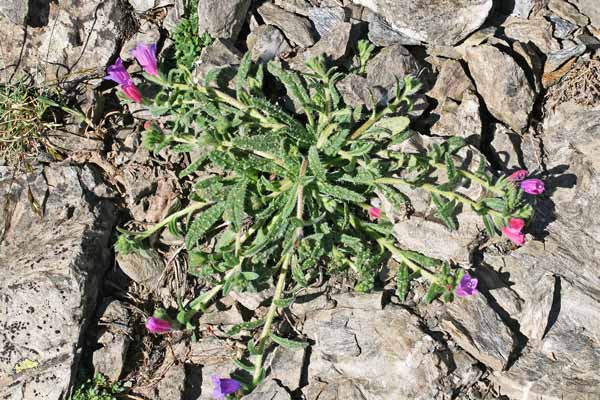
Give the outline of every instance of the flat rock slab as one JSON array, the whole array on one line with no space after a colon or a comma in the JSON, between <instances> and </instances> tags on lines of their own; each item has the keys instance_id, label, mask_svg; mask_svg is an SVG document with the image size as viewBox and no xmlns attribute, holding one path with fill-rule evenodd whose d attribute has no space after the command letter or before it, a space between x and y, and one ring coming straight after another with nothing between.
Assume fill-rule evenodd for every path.
<instances>
[{"instance_id":1,"label":"flat rock slab","mask_svg":"<svg viewBox=\"0 0 600 400\"><path fill-rule=\"evenodd\" d=\"M51 400L66 398L77 368L82 332L94 308L100 277L109 265L110 246L109 237L115 218L110 204L99 199L83 184L85 170L70 166L54 166L23 175L17 174L7 167L0 167L0 205L3 233L0 245L0 380L3 399L10 400L46 399ZM35 212L32 200L43 212L43 217Z\"/></svg>"},{"instance_id":2,"label":"flat rock slab","mask_svg":"<svg viewBox=\"0 0 600 400\"><path fill-rule=\"evenodd\" d=\"M203 0L198 2L198 23L200 35L207 33L216 38L230 39L233 43L237 38L239 34L246 17L247 12L251 2L250 0Z\"/></svg>"}]
</instances>

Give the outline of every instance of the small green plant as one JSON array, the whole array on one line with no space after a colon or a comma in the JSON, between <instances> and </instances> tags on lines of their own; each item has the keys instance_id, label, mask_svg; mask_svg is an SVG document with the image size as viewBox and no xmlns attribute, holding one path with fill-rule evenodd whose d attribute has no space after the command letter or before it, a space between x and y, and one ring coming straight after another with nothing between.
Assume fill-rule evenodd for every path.
<instances>
[{"instance_id":1,"label":"small green plant","mask_svg":"<svg viewBox=\"0 0 600 400\"><path fill-rule=\"evenodd\" d=\"M16 164L27 158L37 155L40 149L43 148L52 154L56 155L56 150L46 139L45 134L50 130L58 126L51 111L51 105L46 99L46 90L36 88L24 81L17 82L0 85L0 157L10 164Z\"/></svg>"},{"instance_id":2,"label":"small green plant","mask_svg":"<svg viewBox=\"0 0 600 400\"><path fill-rule=\"evenodd\" d=\"M169 116L163 129L153 124L144 134L144 145L156 154L168 146L174 152L196 155L187 168L179 172L180 179L190 179L193 187L185 207L173 211L167 218L143 232L122 231L115 248L120 252L145 251L148 238L166 229L183 238L189 255L189 273L201 279L209 289L195 299L181 305L175 321L162 310L146 325L151 332L164 333L173 328L193 329L192 318L219 294L226 295L231 291L256 291L275 286L274 294L266 316L236 325L228 334L260 331L249 337L246 358L236 361L237 366L251 374L251 380L238 377L247 393L261 382L266 372L263 367L264 355L271 344L303 348L307 343L278 336L273 323L279 311L293 303L297 294L317 279L322 268L330 275L346 271L355 278L357 291L368 292L375 287L378 273L387 258L395 257L401 265L397 278L397 293L402 300L406 297L412 280L421 277L430 282L425 302L439 298L451 302L456 294L466 296L474 293L477 280L469 277L462 268L397 246L393 233L393 225L370 200L382 197L396 209L403 209L411 200L401 188L420 188L430 193L439 217L451 231L457 229L456 213L467 206L480 214L489 235L496 235L512 221L530 218L533 210L525 201L519 187L505 178L497 179L489 175L483 157L476 172L459 167L457 153L466 144L460 137L452 138L419 154L391 150L416 134L409 129L412 97L421 87L411 76L397 83L394 99L369 113L362 106L353 109L345 105L335 86L345 73L328 66L323 56L307 62L310 72L301 74L283 69L281 64L253 65L246 54L235 78L235 96L220 90L218 69L208 74L203 85L194 85L190 71L183 67L171 71L166 77L146 74L146 78L163 88L149 106L155 116ZM278 81L299 107L300 115L290 115L273 101L282 93L268 92L265 81ZM470 199L459 192L467 184L478 184L485 190L486 196L479 200ZM515 235L523 227L514 225Z\"/></svg>"},{"instance_id":3,"label":"small green plant","mask_svg":"<svg viewBox=\"0 0 600 400\"><path fill-rule=\"evenodd\" d=\"M190 1L186 9L187 16L180 21L176 27L172 35L172 39L175 45L175 58L178 64L182 65L190 70L194 62L200 55L202 49L210 45L213 40L207 33L199 36L199 31L197 9L198 0Z\"/></svg>"},{"instance_id":4,"label":"small green plant","mask_svg":"<svg viewBox=\"0 0 600 400\"><path fill-rule=\"evenodd\" d=\"M357 48L356 52L359 64L358 68L357 73L362 75L366 74L366 68L369 60L370 60L375 49L375 47L372 43L367 40L358 40Z\"/></svg>"},{"instance_id":5,"label":"small green plant","mask_svg":"<svg viewBox=\"0 0 600 400\"><path fill-rule=\"evenodd\" d=\"M89 379L74 391L71 400L117 400L117 396L125 392L126 388L120 383L118 382L110 384L104 375L100 374L96 374L94 377Z\"/></svg>"}]
</instances>

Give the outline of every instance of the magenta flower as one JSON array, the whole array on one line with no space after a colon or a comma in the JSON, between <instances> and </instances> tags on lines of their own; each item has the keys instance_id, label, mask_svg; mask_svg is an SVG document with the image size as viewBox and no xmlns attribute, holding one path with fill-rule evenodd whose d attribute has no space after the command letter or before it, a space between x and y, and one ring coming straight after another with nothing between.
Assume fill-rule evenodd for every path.
<instances>
[{"instance_id":1,"label":"magenta flower","mask_svg":"<svg viewBox=\"0 0 600 400\"><path fill-rule=\"evenodd\" d=\"M138 89L133 82L129 74L124 66L121 58L117 58L114 65L109 66L107 70L108 73L105 79L113 80L115 82L120 86L125 95L135 102L140 104L142 100L142 96Z\"/></svg>"},{"instance_id":2,"label":"magenta flower","mask_svg":"<svg viewBox=\"0 0 600 400\"><path fill-rule=\"evenodd\" d=\"M214 387L213 396L215 399L222 400L228 395L236 392L241 389L241 384L237 380L233 379L225 378L221 378L215 375L211 377Z\"/></svg>"},{"instance_id":3,"label":"magenta flower","mask_svg":"<svg viewBox=\"0 0 600 400\"><path fill-rule=\"evenodd\" d=\"M157 48L156 44L152 44L148 45L144 44L138 44L135 48L131 50L131 53L142 67L144 71L151 75L158 76L158 71L157 60L156 56Z\"/></svg>"},{"instance_id":4,"label":"magenta flower","mask_svg":"<svg viewBox=\"0 0 600 400\"><path fill-rule=\"evenodd\" d=\"M508 176L507 180L511 182L519 182L526 178L528 175L528 171L526 170L518 170Z\"/></svg>"},{"instance_id":5,"label":"magenta flower","mask_svg":"<svg viewBox=\"0 0 600 400\"><path fill-rule=\"evenodd\" d=\"M147 320L145 325L149 332L158 334L171 332L172 326L170 322L159 318L151 317Z\"/></svg>"},{"instance_id":6,"label":"magenta flower","mask_svg":"<svg viewBox=\"0 0 600 400\"><path fill-rule=\"evenodd\" d=\"M142 101L142 96L138 88L133 84L128 84L130 85L121 86L122 91L132 100L137 103L141 103Z\"/></svg>"},{"instance_id":7,"label":"magenta flower","mask_svg":"<svg viewBox=\"0 0 600 400\"><path fill-rule=\"evenodd\" d=\"M459 284L456 288L455 294L460 297L465 297L473 295L477 293L477 289L476 289L478 282L478 278L472 278L467 272L462 278Z\"/></svg>"},{"instance_id":8,"label":"magenta flower","mask_svg":"<svg viewBox=\"0 0 600 400\"><path fill-rule=\"evenodd\" d=\"M379 219L381 215L381 209L376 207L370 207L368 210L369 215L370 219Z\"/></svg>"},{"instance_id":9,"label":"magenta flower","mask_svg":"<svg viewBox=\"0 0 600 400\"><path fill-rule=\"evenodd\" d=\"M509 239L514 243L519 246L524 244L525 240L525 235L521 232L525 224L525 223L522 219L514 218L510 218L508 224L506 227L501 228L502 233Z\"/></svg>"},{"instance_id":10,"label":"magenta flower","mask_svg":"<svg viewBox=\"0 0 600 400\"><path fill-rule=\"evenodd\" d=\"M545 190L545 186L543 181L539 179L527 179L520 182L520 189L529 194L536 195L542 194Z\"/></svg>"}]
</instances>

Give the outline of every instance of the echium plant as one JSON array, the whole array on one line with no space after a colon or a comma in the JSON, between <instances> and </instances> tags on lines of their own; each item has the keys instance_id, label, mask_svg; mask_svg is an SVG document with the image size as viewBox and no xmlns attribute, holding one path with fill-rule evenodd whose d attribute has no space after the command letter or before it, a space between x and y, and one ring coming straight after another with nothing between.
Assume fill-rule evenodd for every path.
<instances>
[{"instance_id":1,"label":"echium plant","mask_svg":"<svg viewBox=\"0 0 600 400\"><path fill-rule=\"evenodd\" d=\"M413 136L406 114L413 108L411 99L420 86L411 76L398 83L393 98L387 105L366 112L363 107L351 108L344 104L335 84L345 75L335 68L328 68L324 57L318 57L308 62L309 73L298 73L286 70L277 62L256 66L245 56L234 79L235 91L218 80L219 70L208 73L202 85L195 84L189 71L181 66L166 75L145 74L146 78L163 88L150 105L155 116L166 116L163 128L153 123L144 133L144 145L156 154L167 147L176 152L195 156L179 176L195 179L186 206L174 211L164 220L143 232L122 231L116 246L119 252L143 251L145 240L166 228L184 238L189 257L190 273L202 279L209 289L197 298L181 305L177 318L171 319L162 310L147 322L151 332L163 333L173 329L192 328L192 318L217 296L225 296L231 291L259 291L271 286L276 287L265 317L234 326L230 334L261 329L248 342L246 359L235 364L252 375L251 379L240 378L242 391L247 393L260 383L265 374L263 363L266 350L272 342L286 346L304 346L304 343L281 337L274 332L274 322L279 310L290 305L298 292L316 279L323 268L328 275L347 270L356 278L356 291L367 292L373 290L379 270L391 255L401 264L397 277L397 293L404 300L412 280L420 276L430 283L425 302L440 297L445 301L474 293L477 282L457 266L428 257L397 245L392 232L392 224L370 200L379 197L398 209L411 201L401 188L422 188L430 193L438 215L450 229L457 229L456 213L467 206L481 215L489 236L510 228L520 235L522 227L510 223L530 219L532 211L513 179L497 179L487 174L484 161L476 172L458 166L456 153L466 144L459 138L453 138L420 154L391 150ZM280 108L266 89L277 92L278 86L284 87L299 113L294 116ZM486 192L484 199L474 200L458 192L465 184L479 184ZM237 391L239 387L217 377L219 397Z\"/></svg>"}]
</instances>

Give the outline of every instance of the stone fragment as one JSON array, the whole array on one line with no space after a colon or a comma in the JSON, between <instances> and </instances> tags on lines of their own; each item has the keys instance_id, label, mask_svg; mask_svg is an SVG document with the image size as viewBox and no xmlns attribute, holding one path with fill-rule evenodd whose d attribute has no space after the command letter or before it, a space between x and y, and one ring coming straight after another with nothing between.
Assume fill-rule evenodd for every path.
<instances>
[{"instance_id":1,"label":"stone fragment","mask_svg":"<svg viewBox=\"0 0 600 400\"><path fill-rule=\"evenodd\" d=\"M93 358L94 372L103 374L112 382L118 381L123 370L126 355L129 347L132 330L129 326L129 312L119 300L113 300L106 304L99 319L99 332L97 341L102 347L94 351Z\"/></svg>"},{"instance_id":2,"label":"stone fragment","mask_svg":"<svg viewBox=\"0 0 600 400\"><path fill-rule=\"evenodd\" d=\"M506 123L515 131L519 132L527 128L530 113L534 104L535 94L531 87L523 70L511 56L490 45L476 46L466 49L466 57L472 77L475 81L478 93L482 96L490 112L493 116Z\"/></svg>"},{"instance_id":3,"label":"stone fragment","mask_svg":"<svg viewBox=\"0 0 600 400\"><path fill-rule=\"evenodd\" d=\"M516 41L512 45L513 51L524 60L527 65L525 65L521 62L520 64L533 87L535 93L540 93L542 86L541 82L543 73L543 61L538 50L532 42L524 43Z\"/></svg>"},{"instance_id":4,"label":"stone fragment","mask_svg":"<svg viewBox=\"0 0 600 400\"><path fill-rule=\"evenodd\" d=\"M584 27L589 24L589 18L586 16L580 13L578 9L570 3L564 0L550 0L548 3L548 8L556 15L561 18L581 27Z\"/></svg>"},{"instance_id":5,"label":"stone fragment","mask_svg":"<svg viewBox=\"0 0 600 400\"><path fill-rule=\"evenodd\" d=\"M309 10L313 7L311 3L307 0L274 0L274 4L278 6L291 13L298 14L307 17Z\"/></svg>"},{"instance_id":6,"label":"stone fragment","mask_svg":"<svg viewBox=\"0 0 600 400\"><path fill-rule=\"evenodd\" d=\"M490 144L494 161L505 171L516 169L520 167L519 155L521 140L521 136L500 123L494 123L491 128L493 138Z\"/></svg>"},{"instance_id":7,"label":"stone fragment","mask_svg":"<svg viewBox=\"0 0 600 400\"><path fill-rule=\"evenodd\" d=\"M385 18L394 30L412 39L438 45L455 45L481 26L486 19L492 8L493 2L489 0L463 0L436 2L428 0L352 0L353 3L362 5Z\"/></svg>"},{"instance_id":8,"label":"stone fragment","mask_svg":"<svg viewBox=\"0 0 600 400\"><path fill-rule=\"evenodd\" d=\"M229 296L246 308L253 311L259 308L264 302L272 297L274 293L274 288L267 289L257 292L244 292L230 291Z\"/></svg>"},{"instance_id":9,"label":"stone fragment","mask_svg":"<svg viewBox=\"0 0 600 400\"><path fill-rule=\"evenodd\" d=\"M308 17L312 22L319 35L322 36L326 35L332 32L337 25L342 22L347 22L349 18L345 9L341 7L312 7L308 13Z\"/></svg>"},{"instance_id":10,"label":"stone fragment","mask_svg":"<svg viewBox=\"0 0 600 400\"><path fill-rule=\"evenodd\" d=\"M101 278L110 264L110 236L115 219L114 208L109 202L95 196L92 190L84 185L80 178L81 168L55 164L44 168L37 167L25 174L20 174L8 167L0 167L0 218L2 225L0 239L0 381L3 399L12 400L36 399L41 400L54 400L68 397L78 371L83 333L93 313Z\"/></svg>"},{"instance_id":11,"label":"stone fragment","mask_svg":"<svg viewBox=\"0 0 600 400\"><path fill-rule=\"evenodd\" d=\"M309 20L305 18L289 12L271 3L265 3L258 8L258 12L261 16L266 24L273 25L281 29L287 38L295 44L305 48L313 45L317 39L313 28Z\"/></svg>"},{"instance_id":12,"label":"stone fragment","mask_svg":"<svg viewBox=\"0 0 600 400\"><path fill-rule=\"evenodd\" d=\"M184 399L186 376L185 365L181 362L173 362L169 359L170 363L162 378L158 383L156 388L157 390L157 400L167 399L170 400L180 400Z\"/></svg>"},{"instance_id":13,"label":"stone fragment","mask_svg":"<svg viewBox=\"0 0 600 400\"><path fill-rule=\"evenodd\" d=\"M155 25L147 21L143 21L140 25L137 32L127 41L123 45L121 49L120 56L124 61L133 61L134 58L131 52L139 43L148 44L158 43L160 39L160 32L158 26ZM141 70L141 66L139 69Z\"/></svg>"},{"instance_id":14,"label":"stone fragment","mask_svg":"<svg viewBox=\"0 0 600 400\"><path fill-rule=\"evenodd\" d=\"M355 74L349 74L338 82L337 82L336 87L347 105L354 107L365 105L368 109L372 109L374 104L379 105L383 104L383 100L387 95L381 87L370 87L366 78Z\"/></svg>"},{"instance_id":15,"label":"stone fragment","mask_svg":"<svg viewBox=\"0 0 600 400\"><path fill-rule=\"evenodd\" d=\"M288 393L276 380L272 379L266 379L263 383L256 388L253 392L246 396L242 397L242 400L266 400L264 399L273 400L290 400L292 399Z\"/></svg>"},{"instance_id":16,"label":"stone fragment","mask_svg":"<svg viewBox=\"0 0 600 400\"><path fill-rule=\"evenodd\" d=\"M600 9L596 0L573 0L569 2L574 4L580 12L589 18L591 25L592 25L600 30Z\"/></svg>"},{"instance_id":17,"label":"stone fragment","mask_svg":"<svg viewBox=\"0 0 600 400\"><path fill-rule=\"evenodd\" d=\"M23 25L26 21L28 15L29 7L29 2L26 0L14 0L10 1L4 1L0 3L0 16L6 18L16 25Z\"/></svg>"},{"instance_id":18,"label":"stone fragment","mask_svg":"<svg viewBox=\"0 0 600 400\"><path fill-rule=\"evenodd\" d=\"M370 12L368 19L369 24L368 39L377 46L386 47L394 44L409 45L421 45L420 41L412 38L394 30L385 19L374 13Z\"/></svg>"},{"instance_id":19,"label":"stone fragment","mask_svg":"<svg viewBox=\"0 0 600 400\"><path fill-rule=\"evenodd\" d=\"M330 60L335 62L340 60L348 54L351 50L353 40L353 30L354 26L350 23L339 23L332 32L322 37L314 46L299 54L290 61L290 65L295 69L302 71L307 71L305 63L311 59L320 55L324 55Z\"/></svg>"},{"instance_id":20,"label":"stone fragment","mask_svg":"<svg viewBox=\"0 0 600 400\"><path fill-rule=\"evenodd\" d=\"M198 2L198 17L199 35L207 33L216 38L228 39L235 43L245 19L251 0L203 0Z\"/></svg>"},{"instance_id":21,"label":"stone fragment","mask_svg":"<svg viewBox=\"0 0 600 400\"><path fill-rule=\"evenodd\" d=\"M203 81L207 74L214 69L220 69L219 77L218 81L224 85L234 77L237 71L236 66L240 63L242 55L228 40L218 39L203 50L196 64L194 72L194 80L199 83Z\"/></svg>"},{"instance_id":22,"label":"stone fragment","mask_svg":"<svg viewBox=\"0 0 600 400\"><path fill-rule=\"evenodd\" d=\"M509 15L518 17L523 18L528 18L536 3L536 0L516 0L504 3L509 7L514 4L513 9L503 10L504 11L508 11Z\"/></svg>"},{"instance_id":23,"label":"stone fragment","mask_svg":"<svg viewBox=\"0 0 600 400\"><path fill-rule=\"evenodd\" d=\"M586 51L587 47L584 43L579 45L575 46L556 51L548 54L546 61L544 65L544 74L557 70L559 67L571 59L578 57Z\"/></svg>"},{"instance_id":24,"label":"stone fragment","mask_svg":"<svg viewBox=\"0 0 600 400\"><path fill-rule=\"evenodd\" d=\"M458 101L462 99L463 95L466 90L476 90L470 78L467 75L462 65L459 61L451 60L447 60L443 62L434 86L427 94L429 96L435 99L440 103L444 101L448 98Z\"/></svg>"},{"instance_id":25,"label":"stone fragment","mask_svg":"<svg viewBox=\"0 0 600 400\"><path fill-rule=\"evenodd\" d=\"M116 262L126 275L135 282L140 284L148 289L153 290L158 288L160 278L164 270L164 264L161 257L157 251L153 249L149 249L140 253L135 251L128 254L116 253Z\"/></svg>"},{"instance_id":26,"label":"stone fragment","mask_svg":"<svg viewBox=\"0 0 600 400\"><path fill-rule=\"evenodd\" d=\"M395 44L381 50L376 56L371 59L367 65L367 81L370 87L382 89L386 94L385 99L386 103L394 97L397 80L401 81L407 75L417 75L420 68L418 61L406 48L401 45Z\"/></svg>"},{"instance_id":27,"label":"stone fragment","mask_svg":"<svg viewBox=\"0 0 600 400\"><path fill-rule=\"evenodd\" d=\"M543 54L547 54L553 51L560 49L558 42L552 37L552 25L546 19L539 17L525 19L514 17L510 17L503 25L505 29L504 31L507 37L511 39L526 43L530 42L534 43Z\"/></svg>"},{"instance_id":28,"label":"stone fragment","mask_svg":"<svg viewBox=\"0 0 600 400\"><path fill-rule=\"evenodd\" d=\"M549 17L550 21L553 25L554 31L553 36L559 39L568 39L574 31L578 29L577 25L574 24L566 20L559 17L553 15Z\"/></svg>"},{"instance_id":29,"label":"stone fragment","mask_svg":"<svg viewBox=\"0 0 600 400\"><path fill-rule=\"evenodd\" d=\"M137 13L143 13L155 7L157 1L153 0L129 0L129 3Z\"/></svg>"},{"instance_id":30,"label":"stone fragment","mask_svg":"<svg viewBox=\"0 0 600 400\"><path fill-rule=\"evenodd\" d=\"M238 357L231 343L213 336L206 336L190 344L190 350L187 356L188 363L186 366L188 370L186 385L187 387L186 396L188 392L194 393L193 400L214 400L212 393L214 388L211 379L213 375L224 377L229 377L229 374L236 368L231 360Z\"/></svg>"},{"instance_id":31,"label":"stone fragment","mask_svg":"<svg viewBox=\"0 0 600 400\"><path fill-rule=\"evenodd\" d=\"M448 137L457 136L465 138L467 142L478 148L481 140L482 124L480 113L480 104L477 95L468 89L462 96L462 101L458 104L450 99L446 100L440 107L433 112L439 114L440 118L434 125L431 130L435 135Z\"/></svg>"},{"instance_id":32,"label":"stone fragment","mask_svg":"<svg viewBox=\"0 0 600 400\"><path fill-rule=\"evenodd\" d=\"M247 39L247 45L250 52L252 60L255 62L267 62L281 56L281 55L291 51L291 48L281 31L275 27L270 25L260 25L250 33Z\"/></svg>"}]
</instances>

